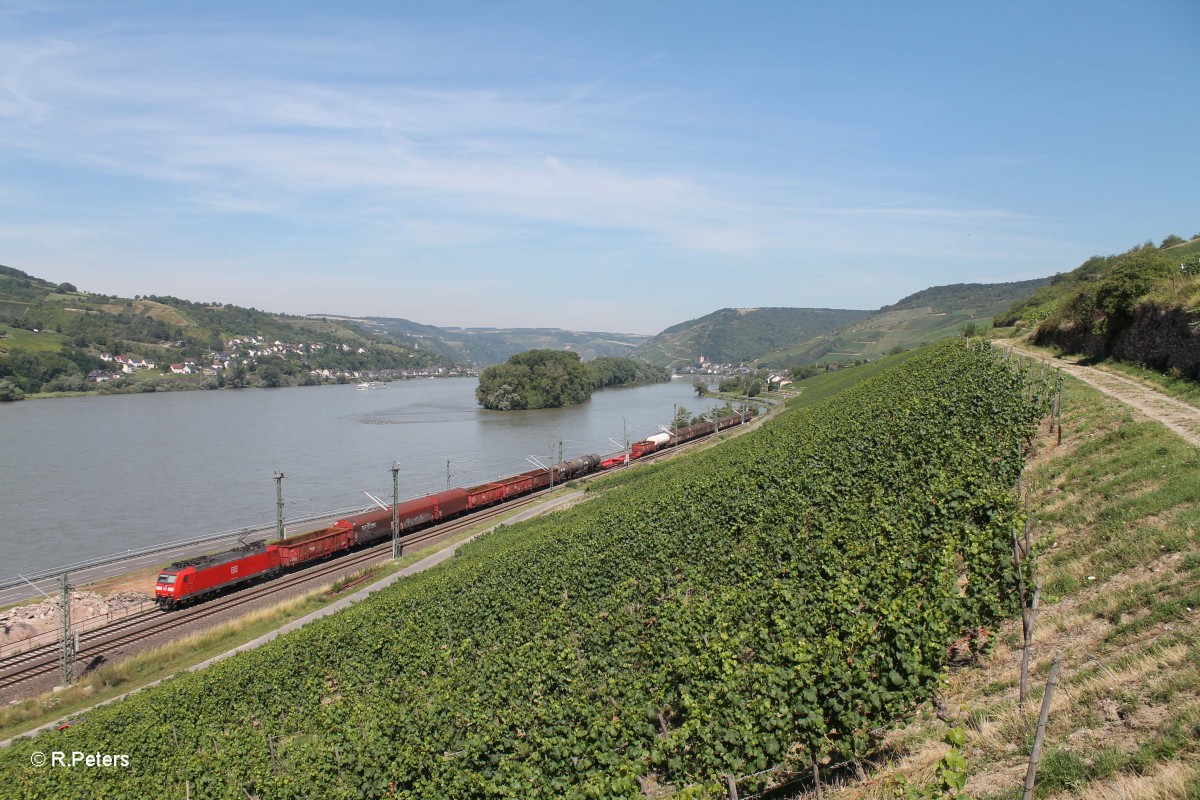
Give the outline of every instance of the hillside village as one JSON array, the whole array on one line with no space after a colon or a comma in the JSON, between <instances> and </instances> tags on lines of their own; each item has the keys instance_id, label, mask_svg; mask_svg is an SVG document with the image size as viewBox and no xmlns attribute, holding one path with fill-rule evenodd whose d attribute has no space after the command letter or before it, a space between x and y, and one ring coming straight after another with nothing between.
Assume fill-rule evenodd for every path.
<instances>
[{"instance_id":1,"label":"hillside village","mask_svg":"<svg viewBox=\"0 0 1200 800\"><path fill-rule=\"evenodd\" d=\"M365 355L369 350L364 346L353 347L346 343L268 341L264 335L234 337L225 343L226 349L209 353L200 358L187 357L160 369L174 375L196 375L215 378L228 371L246 370L255 371L261 366L269 365L274 359L304 361L330 349L347 354ZM306 374L321 382L333 382L368 379L374 380L474 375L474 371L460 367L430 366L412 369L348 369L310 368ZM88 381L103 383L138 373L159 370L161 365L151 359L135 355L120 355L104 352L97 357L112 367L88 371Z\"/></svg>"}]
</instances>

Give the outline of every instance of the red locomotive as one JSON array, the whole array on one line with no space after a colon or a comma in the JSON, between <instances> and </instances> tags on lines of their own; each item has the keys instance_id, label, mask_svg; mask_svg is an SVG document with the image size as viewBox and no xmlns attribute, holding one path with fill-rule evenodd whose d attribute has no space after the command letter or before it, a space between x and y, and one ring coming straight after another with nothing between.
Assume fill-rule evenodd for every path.
<instances>
[{"instance_id":1,"label":"red locomotive","mask_svg":"<svg viewBox=\"0 0 1200 800\"><path fill-rule=\"evenodd\" d=\"M259 542L223 552L174 563L161 571L155 589L156 601L167 609L204 599L220 591L272 576L286 569L296 568L316 560L330 557L392 535L392 511L391 507L374 509L340 519L325 529L273 542ZM397 510L398 531L402 533L540 490L603 469L614 468L652 452L679 444L742 423L741 417L734 415L713 422L704 422L679 429L674 436L661 432L633 444L628 454L620 453L605 457L589 454L542 469L534 470L465 489L456 488L399 503Z\"/></svg>"},{"instance_id":2,"label":"red locomotive","mask_svg":"<svg viewBox=\"0 0 1200 800\"><path fill-rule=\"evenodd\" d=\"M182 602L193 602L225 589L261 578L279 571L279 551L260 542L232 550L172 564L160 574L155 589L156 601L169 608Z\"/></svg>"}]
</instances>

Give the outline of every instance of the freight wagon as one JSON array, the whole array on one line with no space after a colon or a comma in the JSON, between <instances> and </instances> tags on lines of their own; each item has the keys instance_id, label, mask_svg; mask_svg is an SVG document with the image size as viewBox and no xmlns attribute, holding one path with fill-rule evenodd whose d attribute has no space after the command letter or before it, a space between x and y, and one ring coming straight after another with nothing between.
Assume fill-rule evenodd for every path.
<instances>
[{"instance_id":1,"label":"freight wagon","mask_svg":"<svg viewBox=\"0 0 1200 800\"><path fill-rule=\"evenodd\" d=\"M636 459L662 448L672 442L672 438L670 434L664 433L659 433L648 437L645 439L634 443L631 447L631 457Z\"/></svg>"},{"instance_id":2,"label":"freight wagon","mask_svg":"<svg viewBox=\"0 0 1200 800\"><path fill-rule=\"evenodd\" d=\"M235 586L319 559L333 556L351 549L392 535L392 508L377 508L339 519L328 528L308 534L265 544L261 542L222 553L173 564L161 572L155 588L156 600L167 609L204 598L224 589ZM606 457L590 454L555 464L551 468L534 470L465 489L457 488L406 501L396 508L398 534L523 495L603 469L623 464L655 450L689 440L713 431L740 424L740 417L732 416L721 419L716 427L711 422L699 423L680 430L675 438L661 432L634 444L629 454L621 453Z\"/></svg>"},{"instance_id":3,"label":"freight wagon","mask_svg":"<svg viewBox=\"0 0 1200 800\"><path fill-rule=\"evenodd\" d=\"M335 554L351 549L355 544L355 537L353 531L341 528L327 528L318 531L291 538L269 543L266 547L275 549L278 554L278 563L281 568L293 567L303 563L329 557Z\"/></svg>"}]
</instances>

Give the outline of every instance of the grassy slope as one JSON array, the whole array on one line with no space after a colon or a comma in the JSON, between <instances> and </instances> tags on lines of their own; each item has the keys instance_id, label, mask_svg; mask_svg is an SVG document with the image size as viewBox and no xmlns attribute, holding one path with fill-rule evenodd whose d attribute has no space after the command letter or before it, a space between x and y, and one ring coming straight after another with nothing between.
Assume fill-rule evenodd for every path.
<instances>
[{"instance_id":1,"label":"grassy slope","mask_svg":"<svg viewBox=\"0 0 1200 800\"><path fill-rule=\"evenodd\" d=\"M22 329L0 324L0 354L8 351L22 349L33 352L52 353L57 353L61 348L66 338L51 331L45 331L37 333Z\"/></svg>"},{"instance_id":2,"label":"grassy slope","mask_svg":"<svg viewBox=\"0 0 1200 800\"><path fill-rule=\"evenodd\" d=\"M978 798L1019 798L1036 721L1036 710L1054 649L1063 652L1060 689L1054 699L1037 796L1061 798L1198 798L1200 794L1200 499L1200 453L1157 424L1136 421L1124 406L1076 381L1067 380L1062 446L1043 431L1039 454L1026 471L1026 485L1032 489L1035 540L1044 553L1039 570L1046 586L1036 624L1031 710L1022 716L1017 703L1020 627L1014 620L1000 630L995 650L977 667L962 667L951 673L943 695L952 721L967 727L968 790ZM936 762L948 749L940 741L947 727L930 714L889 739L895 764L884 766L920 783L933 779ZM842 800L889 797L886 777L878 774L873 782L842 787L831 795Z\"/></svg>"}]
</instances>

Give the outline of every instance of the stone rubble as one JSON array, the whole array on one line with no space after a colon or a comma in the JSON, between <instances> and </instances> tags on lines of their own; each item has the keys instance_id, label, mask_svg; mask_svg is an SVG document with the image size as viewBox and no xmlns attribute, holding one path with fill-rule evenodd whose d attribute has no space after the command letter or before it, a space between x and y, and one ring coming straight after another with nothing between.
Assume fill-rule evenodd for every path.
<instances>
[{"instance_id":1,"label":"stone rubble","mask_svg":"<svg viewBox=\"0 0 1200 800\"><path fill-rule=\"evenodd\" d=\"M61 610L58 597L31 604L14 607L0 613L0 646L56 630L59 625ZM122 590L106 598L91 591L71 591L71 613L73 626L96 627L101 620L112 614L127 614L152 599L145 594L130 590Z\"/></svg>"}]
</instances>

